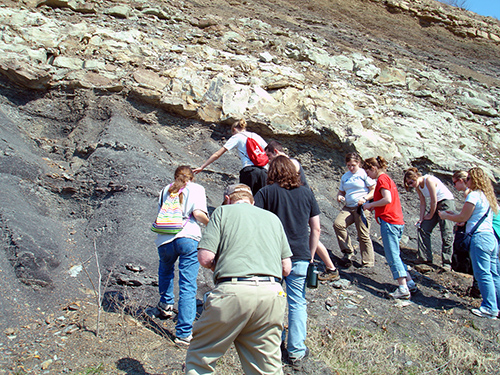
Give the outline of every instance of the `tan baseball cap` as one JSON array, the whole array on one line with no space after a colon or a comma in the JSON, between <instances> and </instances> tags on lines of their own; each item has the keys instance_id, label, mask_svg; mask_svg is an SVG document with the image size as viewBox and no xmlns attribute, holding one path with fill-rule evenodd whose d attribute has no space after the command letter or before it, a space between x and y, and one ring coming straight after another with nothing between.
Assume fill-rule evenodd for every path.
<instances>
[{"instance_id":1,"label":"tan baseball cap","mask_svg":"<svg viewBox=\"0 0 500 375\"><path fill-rule=\"evenodd\" d=\"M243 191L247 192L253 196L252 192L249 186L248 185L239 183L241 184L232 184L226 187L225 191L224 192L224 198L226 195L229 196L234 193Z\"/></svg>"}]
</instances>

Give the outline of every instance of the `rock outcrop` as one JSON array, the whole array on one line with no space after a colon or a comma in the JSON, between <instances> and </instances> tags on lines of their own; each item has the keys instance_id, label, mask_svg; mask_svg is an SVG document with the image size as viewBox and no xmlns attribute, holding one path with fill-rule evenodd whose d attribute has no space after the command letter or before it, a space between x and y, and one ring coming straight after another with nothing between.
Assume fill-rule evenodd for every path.
<instances>
[{"instance_id":1,"label":"rock outcrop","mask_svg":"<svg viewBox=\"0 0 500 375\"><path fill-rule=\"evenodd\" d=\"M330 41L313 33L306 33L270 24L260 19L238 18L224 19L217 15L193 15L175 4L135 2L129 4L53 0L46 0L35 7L0 7L0 19L2 30L0 72L12 82L34 90L88 89L125 95L187 118L219 123L245 117L266 135L289 136L304 135L338 151L355 149L365 156L379 154L406 166L423 158L447 171L479 164L499 178L499 88L496 79L489 85L460 75L406 53L391 55L384 51L333 50ZM480 39L498 49L500 27L497 20L479 16L431 1L371 1L393 13L401 13L418 21L424 27L441 27L464 39ZM325 20L325 27L336 27Z\"/></svg>"}]
</instances>

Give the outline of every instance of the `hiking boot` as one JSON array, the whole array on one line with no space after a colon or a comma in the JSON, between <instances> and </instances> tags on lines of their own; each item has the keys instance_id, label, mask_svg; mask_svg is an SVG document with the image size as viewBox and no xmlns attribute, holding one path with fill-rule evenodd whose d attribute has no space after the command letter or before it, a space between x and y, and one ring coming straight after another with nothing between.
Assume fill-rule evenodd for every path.
<instances>
[{"instance_id":1,"label":"hiking boot","mask_svg":"<svg viewBox=\"0 0 500 375\"><path fill-rule=\"evenodd\" d=\"M497 315L491 314L480 309L471 309L471 312L475 315L481 317L490 319L495 320L497 320Z\"/></svg>"},{"instance_id":2,"label":"hiking boot","mask_svg":"<svg viewBox=\"0 0 500 375\"><path fill-rule=\"evenodd\" d=\"M190 344L191 341L193 337L192 335L187 336L189 337L180 338L182 337L177 337L174 339L174 343L178 346L181 347L185 347L187 348Z\"/></svg>"},{"instance_id":3,"label":"hiking boot","mask_svg":"<svg viewBox=\"0 0 500 375\"><path fill-rule=\"evenodd\" d=\"M318 279L322 281L334 281L340 279L339 272L336 268L335 270L328 269L326 271L322 272L318 275Z\"/></svg>"},{"instance_id":4,"label":"hiking boot","mask_svg":"<svg viewBox=\"0 0 500 375\"><path fill-rule=\"evenodd\" d=\"M304 363L304 360L309 356L310 352L309 353L309 348L306 347L306 350L303 356L299 358L290 358L290 363L293 369L296 370L301 370Z\"/></svg>"},{"instance_id":5,"label":"hiking boot","mask_svg":"<svg viewBox=\"0 0 500 375\"><path fill-rule=\"evenodd\" d=\"M427 260L423 258L418 258L410 262L413 263L415 265L431 265L433 264L432 260Z\"/></svg>"},{"instance_id":6,"label":"hiking boot","mask_svg":"<svg viewBox=\"0 0 500 375\"><path fill-rule=\"evenodd\" d=\"M342 267L347 268L351 267L353 263L352 262L352 254L344 253L344 255L339 261L339 263Z\"/></svg>"},{"instance_id":7,"label":"hiking boot","mask_svg":"<svg viewBox=\"0 0 500 375\"><path fill-rule=\"evenodd\" d=\"M157 306L158 309L160 313L160 316L164 318L170 318L174 316L173 306L172 304L168 304L163 302L159 302Z\"/></svg>"},{"instance_id":8,"label":"hiking boot","mask_svg":"<svg viewBox=\"0 0 500 375\"><path fill-rule=\"evenodd\" d=\"M409 290L407 286L399 286L393 293L389 293L390 298L395 299L410 299L411 295Z\"/></svg>"}]
</instances>

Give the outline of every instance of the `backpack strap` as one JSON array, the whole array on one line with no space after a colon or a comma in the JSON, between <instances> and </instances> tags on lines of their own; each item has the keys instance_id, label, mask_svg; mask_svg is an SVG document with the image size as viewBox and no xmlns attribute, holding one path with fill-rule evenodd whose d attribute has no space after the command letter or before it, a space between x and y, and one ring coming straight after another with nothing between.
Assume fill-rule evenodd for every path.
<instances>
[{"instance_id":1,"label":"backpack strap","mask_svg":"<svg viewBox=\"0 0 500 375\"><path fill-rule=\"evenodd\" d=\"M468 234L472 236L477 229L486 218L488 216L491 206L490 208L489 206L487 211L481 218L474 226Z\"/></svg>"}]
</instances>

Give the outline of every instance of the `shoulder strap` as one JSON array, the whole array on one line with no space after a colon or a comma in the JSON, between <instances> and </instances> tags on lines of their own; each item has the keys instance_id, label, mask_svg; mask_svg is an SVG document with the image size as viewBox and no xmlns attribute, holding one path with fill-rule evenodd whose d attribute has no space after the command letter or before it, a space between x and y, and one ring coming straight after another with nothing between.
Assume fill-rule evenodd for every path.
<instances>
[{"instance_id":1,"label":"shoulder strap","mask_svg":"<svg viewBox=\"0 0 500 375\"><path fill-rule=\"evenodd\" d=\"M167 187L164 187L161 192L161 204L159 205L162 205L164 201L164 193Z\"/></svg>"},{"instance_id":2,"label":"shoulder strap","mask_svg":"<svg viewBox=\"0 0 500 375\"><path fill-rule=\"evenodd\" d=\"M490 211L490 206L487 211L481 218L474 226L469 233L470 235L474 234L474 233L481 224L486 218L488 215Z\"/></svg>"},{"instance_id":3,"label":"shoulder strap","mask_svg":"<svg viewBox=\"0 0 500 375\"><path fill-rule=\"evenodd\" d=\"M242 132L239 133L243 135L244 136L248 138L246 139L251 138L253 137L251 137L252 133L253 132L245 131L250 135L244 134L243 130Z\"/></svg>"}]
</instances>

